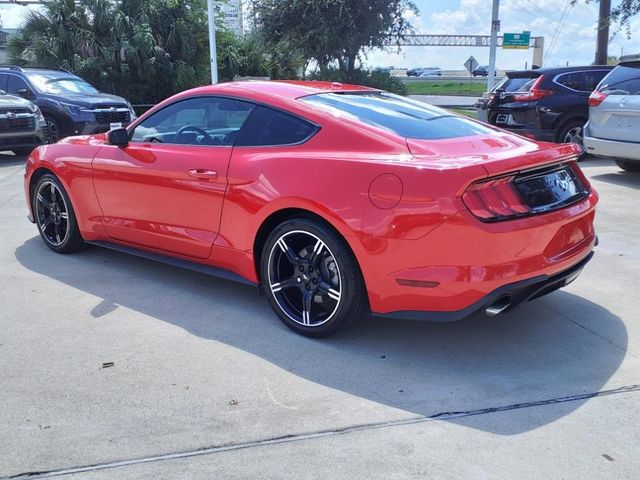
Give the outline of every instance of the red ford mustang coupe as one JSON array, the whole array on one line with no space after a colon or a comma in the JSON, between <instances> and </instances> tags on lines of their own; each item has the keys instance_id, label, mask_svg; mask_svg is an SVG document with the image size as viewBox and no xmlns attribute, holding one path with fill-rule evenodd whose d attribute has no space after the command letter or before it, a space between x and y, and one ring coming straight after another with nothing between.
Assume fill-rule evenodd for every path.
<instances>
[{"instance_id":1,"label":"red ford mustang coupe","mask_svg":"<svg viewBox=\"0 0 640 480\"><path fill-rule=\"evenodd\" d=\"M558 145L533 141L407 98L364 87L320 82L237 82L197 88L179 94L159 104L125 129L117 127L106 134L74 137L36 149L26 162L25 191L31 216L48 248L60 253L72 252L90 243L262 286L276 314L289 328L309 336L327 336L372 311L376 315L444 321L458 320L479 310L493 316L565 285L576 277L590 258L596 241L593 225L597 195L575 162L580 149L574 144Z\"/></svg>"}]
</instances>

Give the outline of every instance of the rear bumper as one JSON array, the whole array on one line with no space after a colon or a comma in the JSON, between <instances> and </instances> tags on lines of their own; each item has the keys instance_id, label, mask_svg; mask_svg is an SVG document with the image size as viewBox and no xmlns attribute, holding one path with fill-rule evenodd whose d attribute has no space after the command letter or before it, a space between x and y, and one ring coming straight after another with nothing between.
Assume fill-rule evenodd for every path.
<instances>
[{"instance_id":1,"label":"rear bumper","mask_svg":"<svg viewBox=\"0 0 640 480\"><path fill-rule=\"evenodd\" d=\"M640 161L640 143L634 142L628 142L616 140L608 140L596 138L591 136L587 125L583 139L585 149L589 154Z\"/></svg>"},{"instance_id":2,"label":"rear bumper","mask_svg":"<svg viewBox=\"0 0 640 480\"><path fill-rule=\"evenodd\" d=\"M586 257L568 269L554 275L542 275L503 286L493 291L473 304L463 309L455 311L399 311L382 314L373 314L377 317L437 322L455 322L482 311L492 316L509 311L521 304L552 292L567 285L577 278L586 264L590 261L595 252L590 252Z\"/></svg>"},{"instance_id":3,"label":"rear bumper","mask_svg":"<svg viewBox=\"0 0 640 480\"><path fill-rule=\"evenodd\" d=\"M493 124L496 126L504 129L513 133L533 139L541 141L554 142L556 141L556 131L552 130L532 128L524 128L504 126L500 124Z\"/></svg>"}]
</instances>

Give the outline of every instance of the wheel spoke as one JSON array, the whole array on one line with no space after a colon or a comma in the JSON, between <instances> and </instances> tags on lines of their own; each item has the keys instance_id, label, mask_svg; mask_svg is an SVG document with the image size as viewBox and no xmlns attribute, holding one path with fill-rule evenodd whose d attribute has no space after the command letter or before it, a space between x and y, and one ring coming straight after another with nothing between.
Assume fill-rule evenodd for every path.
<instances>
[{"instance_id":1,"label":"wheel spoke","mask_svg":"<svg viewBox=\"0 0 640 480\"><path fill-rule=\"evenodd\" d=\"M66 212L61 212L60 214L60 218L66 220L68 220L68 213Z\"/></svg>"},{"instance_id":2,"label":"wheel spoke","mask_svg":"<svg viewBox=\"0 0 640 480\"><path fill-rule=\"evenodd\" d=\"M38 201L46 208L50 210L52 209L53 205L53 204L45 199L41 194L42 193L38 193L37 196Z\"/></svg>"},{"instance_id":3,"label":"wheel spoke","mask_svg":"<svg viewBox=\"0 0 640 480\"><path fill-rule=\"evenodd\" d=\"M43 233L53 221L53 217L51 216L49 216L41 225L41 231L43 231Z\"/></svg>"},{"instance_id":4,"label":"wheel spoke","mask_svg":"<svg viewBox=\"0 0 640 480\"><path fill-rule=\"evenodd\" d=\"M309 261L310 263L315 265L320 257L320 255L325 247L325 245L321 240L317 240L317 241L313 249L313 250L309 256Z\"/></svg>"},{"instance_id":5,"label":"wheel spoke","mask_svg":"<svg viewBox=\"0 0 640 480\"><path fill-rule=\"evenodd\" d=\"M56 202L57 198L55 186L54 186L52 182L50 189L51 196L51 200L52 204Z\"/></svg>"},{"instance_id":6,"label":"wheel spoke","mask_svg":"<svg viewBox=\"0 0 640 480\"><path fill-rule=\"evenodd\" d=\"M328 283L324 282L320 282L319 286L319 290L323 293L327 295L332 299L338 302L339 302L341 296L340 292L332 288L331 287Z\"/></svg>"},{"instance_id":7,"label":"wheel spoke","mask_svg":"<svg viewBox=\"0 0 640 480\"><path fill-rule=\"evenodd\" d=\"M295 277L293 277L289 279L282 282L275 283L271 285L271 289L274 293L290 288L299 286L298 285L298 283Z\"/></svg>"},{"instance_id":8,"label":"wheel spoke","mask_svg":"<svg viewBox=\"0 0 640 480\"><path fill-rule=\"evenodd\" d=\"M287 245L283 238L280 238L277 243L292 264L296 265L300 263L302 259Z\"/></svg>"},{"instance_id":9,"label":"wheel spoke","mask_svg":"<svg viewBox=\"0 0 640 480\"><path fill-rule=\"evenodd\" d=\"M54 226L55 234L58 244L62 243L60 229L60 225L59 223L55 223Z\"/></svg>"},{"instance_id":10,"label":"wheel spoke","mask_svg":"<svg viewBox=\"0 0 640 480\"><path fill-rule=\"evenodd\" d=\"M308 291L303 294L302 316L302 320L303 324L307 325L311 325L311 311L313 300L314 294L312 291Z\"/></svg>"}]
</instances>

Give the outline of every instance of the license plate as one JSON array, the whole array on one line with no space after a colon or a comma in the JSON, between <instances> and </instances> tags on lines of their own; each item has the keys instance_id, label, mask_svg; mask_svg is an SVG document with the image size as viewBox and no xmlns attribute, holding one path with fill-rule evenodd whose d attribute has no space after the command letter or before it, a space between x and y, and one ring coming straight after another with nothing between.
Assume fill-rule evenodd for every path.
<instances>
[{"instance_id":1,"label":"license plate","mask_svg":"<svg viewBox=\"0 0 640 480\"><path fill-rule=\"evenodd\" d=\"M508 114L498 114L496 118L496 123L504 124L508 123L510 115Z\"/></svg>"}]
</instances>

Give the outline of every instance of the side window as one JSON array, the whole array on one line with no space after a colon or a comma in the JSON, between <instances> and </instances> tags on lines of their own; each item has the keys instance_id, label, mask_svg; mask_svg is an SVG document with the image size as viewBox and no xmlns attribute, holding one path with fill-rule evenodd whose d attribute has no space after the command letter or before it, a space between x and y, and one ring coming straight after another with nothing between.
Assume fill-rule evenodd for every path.
<instances>
[{"instance_id":1,"label":"side window","mask_svg":"<svg viewBox=\"0 0 640 480\"><path fill-rule=\"evenodd\" d=\"M573 90L580 91L584 91L584 79L581 72L576 72L574 73L569 73L563 74L558 77L557 82L562 85Z\"/></svg>"},{"instance_id":2,"label":"side window","mask_svg":"<svg viewBox=\"0 0 640 480\"><path fill-rule=\"evenodd\" d=\"M597 86L600 82L608 73L608 71L604 71L600 70L601 71L594 71L584 72L585 78L584 86L583 91L591 92L595 90Z\"/></svg>"},{"instance_id":3,"label":"side window","mask_svg":"<svg viewBox=\"0 0 640 480\"><path fill-rule=\"evenodd\" d=\"M27 89L29 88L26 82L21 78L14 75L8 75L8 81L7 92L11 94L17 94L18 91L22 89Z\"/></svg>"},{"instance_id":4,"label":"side window","mask_svg":"<svg viewBox=\"0 0 640 480\"><path fill-rule=\"evenodd\" d=\"M7 75L5 74L0 74L0 90L2 90L6 92L7 88Z\"/></svg>"},{"instance_id":5,"label":"side window","mask_svg":"<svg viewBox=\"0 0 640 480\"><path fill-rule=\"evenodd\" d=\"M136 126L131 135L131 142L154 142L187 145L206 145L229 146L234 144L239 131L254 106L250 103L233 99L217 97L197 97L176 102L151 115Z\"/></svg>"},{"instance_id":6,"label":"side window","mask_svg":"<svg viewBox=\"0 0 640 480\"><path fill-rule=\"evenodd\" d=\"M236 146L271 146L296 144L305 141L317 131L317 127L306 121L292 115L266 107L257 105L240 133Z\"/></svg>"}]
</instances>

